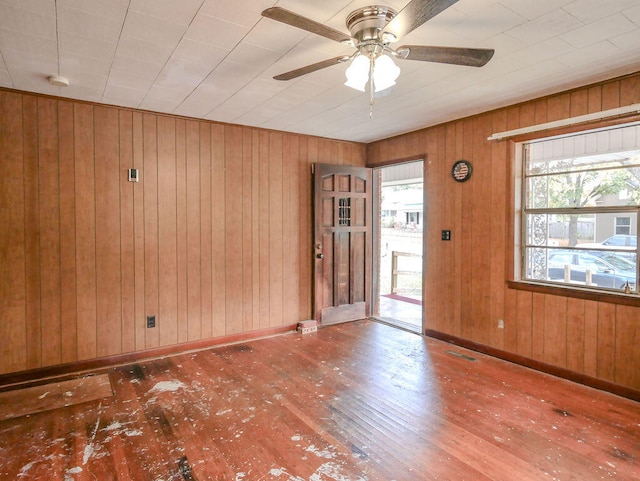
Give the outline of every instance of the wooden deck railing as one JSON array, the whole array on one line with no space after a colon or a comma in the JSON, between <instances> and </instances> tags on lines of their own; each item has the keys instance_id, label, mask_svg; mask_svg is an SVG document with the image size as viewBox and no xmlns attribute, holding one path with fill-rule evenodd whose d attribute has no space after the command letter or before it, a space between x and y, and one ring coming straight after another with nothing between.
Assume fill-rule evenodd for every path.
<instances>
[{"instance_id":1,"label":"wooden deck railing","mask_svg":"<svg viewBox=\"0 0 640 481\"><path fill-rule=\"evenodd\" d=\"M391 294L398 294L398 276L403 275L422 275L422 266L420 262L419 270L398 270L398 257L408 257L423 258L420 254L411 253L396 251L392 251L391 274Z\"/></svg>"}]
</instances>

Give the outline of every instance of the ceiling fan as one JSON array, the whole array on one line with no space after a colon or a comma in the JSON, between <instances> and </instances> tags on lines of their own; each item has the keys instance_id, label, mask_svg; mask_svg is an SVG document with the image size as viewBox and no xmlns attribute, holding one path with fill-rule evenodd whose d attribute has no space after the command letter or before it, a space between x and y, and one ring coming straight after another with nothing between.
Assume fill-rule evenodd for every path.
<instances>
[{"instance_id":1,"label":"ceiling fan","mask_svg":"<svg viewBox=\"0 0 640 481\"><path fill-rule=\"evenodd\" d=\"M353 60L346 72L347 78L345 85L363 91L370 81L371 103L373 103L373 91L379 92L395 84L400 71L391 58L443 63L466 66L481 67L491 59L494 53L494 49L465 48L417 45L404 45L394 49L389 45L395 42L458 1L459 0L411 0L399 13L389 7L376 5L359 8L347 16L346 23L349 35L280 7L269 8L261 12L263 16L356 48L354 54L335 57L275 76L275 80L290 80L336 64Z\"/></svg>"}]
</instances>

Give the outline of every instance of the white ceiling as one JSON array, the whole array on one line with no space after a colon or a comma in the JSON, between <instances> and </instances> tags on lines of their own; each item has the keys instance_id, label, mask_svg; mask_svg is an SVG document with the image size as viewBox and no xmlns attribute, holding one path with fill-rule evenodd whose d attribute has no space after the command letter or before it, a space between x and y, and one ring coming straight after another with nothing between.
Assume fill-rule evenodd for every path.
<instances>
[{"instance_id":1,"label":"white ceiling","mask_svg":"<svg viewBox=\"0 0 640 481\"><path fill-rule=\"evenodd\" d=\"M375 101L373 119L369 119L369 95L344 86L344 63L287 82L272 80L274 75L343 54L350 54L354 49L260 16L263 9L277 5L347 33L344 20L351 11L382 0L99 0L0 0L0 86L109 104L345 140L368 142L566 89L640 70L640 0L461 0L396 43L491 48L497 52L485 67L477 68L404 60L397 61L402 70L396 86ZM46 77L57 74L70 78L70 87L51 87ZM400 11L409 0L384 0L384 4Z\"/></svg>"}]
</instances>

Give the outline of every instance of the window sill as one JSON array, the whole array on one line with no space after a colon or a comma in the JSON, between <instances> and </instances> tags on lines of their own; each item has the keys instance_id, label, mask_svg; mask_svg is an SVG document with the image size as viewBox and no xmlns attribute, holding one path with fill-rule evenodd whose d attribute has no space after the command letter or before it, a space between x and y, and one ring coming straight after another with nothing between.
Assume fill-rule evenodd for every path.
<instances>
[{"instance_id":1,"label":"window sill","mask_svg":"<svg viewBox=\"0 0 640 481\"><path fill-rule=\"evenodd\" d=\"M628 294L608 292L590 291L561 286L554 286L522 281L508 280L507 285L510 289L519 290L545 294L562 296L595 301L636 307L640 307L640 296L633 294Z\"/></svg>"}]
</instances>

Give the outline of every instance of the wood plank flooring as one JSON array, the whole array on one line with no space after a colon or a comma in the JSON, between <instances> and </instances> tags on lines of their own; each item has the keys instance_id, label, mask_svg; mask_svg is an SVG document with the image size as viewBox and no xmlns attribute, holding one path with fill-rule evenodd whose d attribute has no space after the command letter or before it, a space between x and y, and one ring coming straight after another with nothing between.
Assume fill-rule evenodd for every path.
<instances>
[{"instance_id":1,"label":"wood plank flooring","mask_svg":"<svg viewBox=\"0 0 640 481\"><path fill-rule=\"evenodd\" d=\"M96 400L113 395L113 393L108 374L101 374L94 376L89 376L73 379L0 392L0 421L4 420L57 409L74 404L78 404Z\"/></svg>"},{"instance_id":2,"label":"wood plank flooring","mask_svg":"<svg viewBox=\"0 0 640 481\"><path fill-rule=\"evenodd\" d=\"M640 480L640 404L369 320L328 327L310 335L289 334L117 368L109 372L115 395L104 399L0 422L0 478L15 480L186 480L277 481L504 480Z\"/></svg>"}]
</instances>

